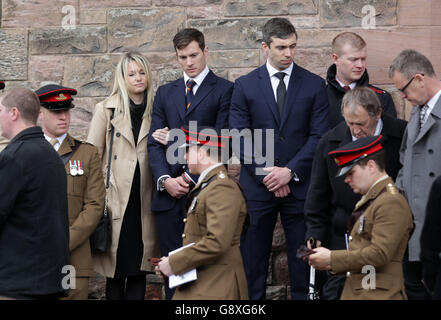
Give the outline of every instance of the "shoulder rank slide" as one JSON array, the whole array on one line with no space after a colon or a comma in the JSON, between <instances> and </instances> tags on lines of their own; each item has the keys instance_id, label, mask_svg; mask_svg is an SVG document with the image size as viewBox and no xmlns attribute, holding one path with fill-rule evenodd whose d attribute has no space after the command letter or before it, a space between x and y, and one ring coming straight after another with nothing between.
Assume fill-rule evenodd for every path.
<instances>
[{"instance_id":1,"label":"shoulder rank slide","mask_svg":"<svg viewBox=\"0 0 441 320\"><path fill-rule=\"evenodd\" d=\"M387 185L387 189L388 193L393 194L391 195L395 195L398 194L398 190L397 189L393 184L390 183Z\"/></svg>"}]
</instances>

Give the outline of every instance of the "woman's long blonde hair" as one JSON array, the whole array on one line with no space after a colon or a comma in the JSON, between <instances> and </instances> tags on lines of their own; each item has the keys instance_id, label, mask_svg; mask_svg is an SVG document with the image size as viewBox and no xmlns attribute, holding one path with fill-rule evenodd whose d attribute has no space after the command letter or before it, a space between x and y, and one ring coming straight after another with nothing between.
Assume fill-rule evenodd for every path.
<instances>
[{"instance_id":1,"label":"woman's long blonde hair","mask_svg":"<svg viewBox=\"0 0 441 320\"><path fill-rule=\"evenodd\" d=\"M147 95L146 108L143 116L143 120L151 121L151 117L153 101L153 87L151 70L147 58L139 53L135 52L126 52L121 58L116 68L114 78L114 82L111 96L117 95L119 104L118 102L116 113L121 113L130 122L130 105L129 96L127 88L127 84L128 64L133 61L137 63L140 68L144 71L147 76Z\"/></svg>"}]
</instances>

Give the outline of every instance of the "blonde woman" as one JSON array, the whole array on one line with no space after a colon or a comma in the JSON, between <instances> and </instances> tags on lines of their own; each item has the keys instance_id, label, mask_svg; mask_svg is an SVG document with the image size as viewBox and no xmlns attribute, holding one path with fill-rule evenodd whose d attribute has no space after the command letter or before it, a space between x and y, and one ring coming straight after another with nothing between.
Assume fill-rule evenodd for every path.
<instances>
[{"instance_id":1,"label":"blonde woman","mask_svg":"<svg viewBox=\"0 0 441 320\"><path fill-rule=\"evenodd\" d=\"M150 211L153 183L151 171L148 164L147 139L150 126L153 97L152 77L149 64L146 58L140 54L130 52L123 55L116 68L113 88L111 96L96 105L87 140L98 148L103 165L102 169L105 177L107 173L111 135L113 126L113 144L111 154L109 187L107 191L108 205L111 221L111 244L107 253L94 253L94 267L96 271L106 277L106 299L115 300L129 300L144 299L146 283L145 271L152 271L148 258L159 255L154 224L154 218Z\"/></svg>"}]
</instances>

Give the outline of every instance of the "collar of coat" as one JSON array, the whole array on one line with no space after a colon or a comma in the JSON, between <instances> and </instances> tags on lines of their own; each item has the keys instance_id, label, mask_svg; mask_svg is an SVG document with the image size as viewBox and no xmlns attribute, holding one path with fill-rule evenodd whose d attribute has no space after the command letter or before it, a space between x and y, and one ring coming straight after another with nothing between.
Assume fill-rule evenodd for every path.
<instances>
[{"instance_id":1,"label":"collar of coat","mask_svg":"<svg viewBox=\"0 0 441 320\"><path fill-rule=\"evenodd\" d=\"M354 211L356 211L366 203L371 200L375 199L381 192L384 188L386 188L390 183L393 187L394 186L394 182L393 182L392 178L388 177L387 178L380 181L376 184L369 190L367 194L364 195L361 199L356 205Z\"/></svg>"},{"instance_id":2,"label":"collar of coat","mask_svg":"<svg viewBox=\"0 0 441 320\"><path fill-rule=\"evenodd\" d=\"M83 143L79 140L74 138L68 133L66 137L58 150L58 154L61 156L66 154L72 151L72 148L76 145L74 144L78 144Z\"/></svg>"},{"instance_id":3,"label":"collar of coat","mask_svg":"<svg viewBox=\"0 0 441 320\"><path fill-rule=\"evenodd\" d=\"M345 93L346 92L344 88L340 86L341 85L337 82L336 77L337 69L335 64L332 64L328 69L326 78L327 84L333 87L337 90ZM365 86L369 85L369 76L366 68L365 71L362 76L356 83L356 87Z\"/></svg>"},{"instance_id":4,"label":"collar of coat","mask_svg":"<svg viewBox=\"0 0 441 320\"><path fill-rule=\"evenodd\" d=\"M400 130L400 126L394 125L398 122L403 120L394 118L388 114L382 113L381 118L383 122L383 127L381 133L387 141L387 137L392 137L402 139L402 133ZM351 141L351 134L349 128L344 121L343 121L331 130L329 137L330 142L331 141L339 142L343 141L347 142Z\"/></svg>"},{"instance_id":5,"label":"collar of coat","mask_svg":"<svg viewBox=\"0 0 441 320\"><path fill-rule=\"evenodd\" d=\"M198 181L198 182L195 186L191 191L191 193L192 193L197 190L205 183L209 180L216 175L219 175L219 177L223 176L226 178L228 178L227 171L226 167L223 165L216 167L209 172L202 181Z\"/></svg>"}]
</instances>

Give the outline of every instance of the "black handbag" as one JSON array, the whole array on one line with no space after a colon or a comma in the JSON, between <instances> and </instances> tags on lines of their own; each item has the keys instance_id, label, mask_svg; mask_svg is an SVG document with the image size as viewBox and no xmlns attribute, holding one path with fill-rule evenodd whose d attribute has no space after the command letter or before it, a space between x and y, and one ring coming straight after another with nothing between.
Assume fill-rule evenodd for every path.
<instances>
[{"instance_id":1,"label":"black handbag","mask_svg":"<svg viewBox=\"0 0 441 320\"><path fill-rule=\"evenodd\" d=\"M111 131L110 144L108 156L108 162L106 180L106 193L103 214L96 228L90 237L90 243L91 251L99 253L103 253L107 252L108 247L110 243L111 228L110 219L108 215L108 204L107 191L109 187L110 173L111 162L114 128L111 124ZM110 121L113 119L113 109L111 114Z\"/></svg>"}]
</instances>

